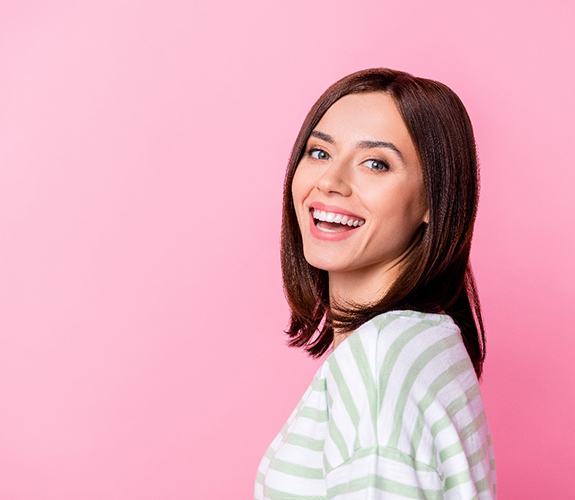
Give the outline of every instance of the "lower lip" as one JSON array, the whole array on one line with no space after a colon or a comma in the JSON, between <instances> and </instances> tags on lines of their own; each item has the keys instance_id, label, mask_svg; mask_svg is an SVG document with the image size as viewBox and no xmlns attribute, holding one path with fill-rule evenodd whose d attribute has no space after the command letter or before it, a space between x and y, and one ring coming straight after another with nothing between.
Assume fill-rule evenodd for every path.
<instances>
[{"instance_id":1,"label":"lower lip","mask_svg":"<svg viewBox=\"0 0 575 500\"><path fill-rule=\"evenodd\" d=\"M349 237L355 233L362 226L356 226L355 228L340 232L325 232L321 230L315 225L313 217L313 213L309 210L309 221L311 234L315 237L322 240L333 241L337 241L345 239ZM362 225L366 223L364 222Z\"/></svg>"}]
</instances>

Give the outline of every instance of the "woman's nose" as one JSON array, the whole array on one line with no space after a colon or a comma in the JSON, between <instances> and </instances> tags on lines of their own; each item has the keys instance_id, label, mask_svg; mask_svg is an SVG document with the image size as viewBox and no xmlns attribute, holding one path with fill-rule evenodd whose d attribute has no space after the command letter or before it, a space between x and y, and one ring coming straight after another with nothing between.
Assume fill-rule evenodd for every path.
<instances>
[{"instance_id":1,"label":"woman's nose","mask_svg":"<svg viewBox=\"0 0 575 500\"><path fill-rule=\"evenodd\" d=\"M316 187L321 191L328 192L335 191L345 195L350 193L350 188L346 166L343 162L339 163L331 162L329 166L325 170L318 178L316 181Z\"/></svg>"}]
</instances>

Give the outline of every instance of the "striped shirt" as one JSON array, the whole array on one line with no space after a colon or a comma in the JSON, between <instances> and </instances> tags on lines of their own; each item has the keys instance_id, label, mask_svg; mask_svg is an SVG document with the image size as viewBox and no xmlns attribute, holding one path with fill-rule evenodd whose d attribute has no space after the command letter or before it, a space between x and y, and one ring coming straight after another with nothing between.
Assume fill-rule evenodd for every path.
<instances>
[{"instance_id":1,"label":"striped shirt","mask_svg":"<svg viewBox=\"0 0 575 500\"><path fill-rule=\"evenodd\" d=\"M361 325L336 346L319 367L301 399L267 449L258 466L254 489L254 500L311 500L315 499L364 500L420 498L425 499L496 499L495 456L477 377L463 342L460 329L449 315L406 310L393 310L381 314Z\"/></svg>"}]
</instances>

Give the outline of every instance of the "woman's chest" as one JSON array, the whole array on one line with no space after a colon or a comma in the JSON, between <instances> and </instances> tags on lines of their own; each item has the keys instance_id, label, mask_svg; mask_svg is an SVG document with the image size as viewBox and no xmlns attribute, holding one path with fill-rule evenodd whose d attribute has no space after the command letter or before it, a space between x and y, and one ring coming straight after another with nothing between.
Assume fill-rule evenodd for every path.
<instances>
[{"instance_id":1,"label":"woman's chest","mask_svg":"<svg viewBox=\"0 0 575 500\"><path fill-rule=\"evenodd\" d=\"M269 445L258 466L254 495L255 500L274 499L289 499L299 495L304 495L308 498L321 498L325 496L323 449L328 430L328 404L325 380L320 369L281 429Z\"/></svg>"}]
</instances>

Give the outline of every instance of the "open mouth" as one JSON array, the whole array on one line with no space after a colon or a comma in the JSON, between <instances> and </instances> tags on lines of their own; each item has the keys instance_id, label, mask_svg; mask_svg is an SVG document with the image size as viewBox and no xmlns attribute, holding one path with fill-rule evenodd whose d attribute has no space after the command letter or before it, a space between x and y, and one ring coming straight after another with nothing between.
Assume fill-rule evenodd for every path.
<instances>
[{"instance_id":1,"label":"open mouth","mask_svg":"<svg viewBox=\"0 0 575 500\"><path fill-rule=\"evenodd\" d=\"M351 231L360 227L365 223L365 220L352 218L346 216L340 217L338 216L335 220L331 222L318 219L313 216L314 208L309 208L310 216L314 225L319 230L328 233L339 233Z\"/></svg>"}]
</instances>

